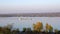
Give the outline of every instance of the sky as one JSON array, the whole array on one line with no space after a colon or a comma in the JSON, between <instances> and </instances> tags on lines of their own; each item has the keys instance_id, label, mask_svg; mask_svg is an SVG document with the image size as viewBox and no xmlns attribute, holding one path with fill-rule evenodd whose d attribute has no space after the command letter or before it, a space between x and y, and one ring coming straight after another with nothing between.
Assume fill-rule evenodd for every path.
<instances>
[{"instance_id":1,"label":"sky","mask_svg":"<svg viewBox=\"0 0 60 34\"><path fill-rule=\"evenodd\" d=\"M42 22L45 29L46 22L47 23L53 27L53 29L57 29L60 30L60 17L4 17L0 17L0 26L6 26L8 24L13 24L13 29L19 28L19 29L21 32L24 27L33 29L33 24L36 24L36 22ZM22 20L20 19L22 18ZM26 18L27 18L27 19L26 20Z\"/></svg>"},{"instance_id":2,"label":"sky","mask_svg":"<svg viewBox=\"0 0 60 34\"><path fill-rule=\"evenodd\" d=\"M14 13L40 13L53 12L60 12L60 0L0 0L0 14L7 14L11 13L9 14Z\"/></svg>"}]
</instances>

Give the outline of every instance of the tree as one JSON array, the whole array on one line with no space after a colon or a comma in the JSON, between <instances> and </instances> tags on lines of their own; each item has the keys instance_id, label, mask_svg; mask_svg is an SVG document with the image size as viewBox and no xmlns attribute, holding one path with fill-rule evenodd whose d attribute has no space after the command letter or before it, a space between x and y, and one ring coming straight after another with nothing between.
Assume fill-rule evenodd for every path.
<instances>
[{"instance_id":1,"label":"tree","mask_svg":"<svg viewBox=\"0 0 60 34\"><path fill-rule=\"evenodd\" d=\"M3 32L6 32L3 34L11 34L12 26L12 24L8 24L8 25L3 27Z\"/></svg>"},{"instance_id":2,"label":"tree","mask_svg":"<svg viewBox=\"0 0 60 34\"><path fill-rule=\"evenodd\" d=\"M48 23L46 23L46 32L48 32L48 27L49 27Z\"/></svg>"},{"instance_id":3,"label":"tree","mask_svg":"<svg viewBox=\"0 0 60 34\"><path fill-rule=\"evenodd\" d=\"M53 30L53 28L50 24L49 28L49 32L52 32Z\"/></svg>"},{"instance_id":4,"label":"tree","mask_svg":"<svg viewBox=\"0 0 60 34\"><path fill-rule=\"evenodd\" d=\"M13 29L12 34L18 34L20 32L18 28L14 30Z\"/></svg>"},{"instance_id":5,"label":"tree","mask_svg":"<svg viewBox=\"0 0 60 34\"><path fill-rule=\"evenodd\" d=\"M55 34L58 34L58 29L56 29L54 30Z\"/></svg>"},{"instance_id":6,"label":"tree","mask_svg":"<svg viewBox=\"0 0 60 34\"><path fill-rule=\"evenodd\" d=\"M33 24L33 27L34 31L42 32L40 31L43 29L43 25L42 22L38 22L35 24Z\"/></svg>"},{"instance_id":7,"label":"tree","mask_svg":"<svg viewBox=\"0 0 60 34\"><path fill-rule=\"evenodd\" d=\"M34 23L33 26L34 31L36 31L36 27L35 29L36 25Z\"/></svg>"},{"instance_id":8,"label":"tree","mask_svg":"<svg viewBox=\"0 0 60 34\"><path fill-rule=\"evenodd\" d=\"M23 28L23 32L31 31L31 28Z\"/></svg>"},{"instance_id":9,"label":"tree","mask_svg":"<svg viewBox=\"0 0 60 34\"><path fill-rule=\"evenodd\" d=\"M31 28L25 28L27 29L25 30L30 32L31 30Z\"/></svg>"},{"instance_id":10,"label":"tree","mask_svg":"<svg viewBox=\"0 0 60 34\"><path fill-rule=\"evenodd\" d=\"M26 28L23 28L23 32L27 31L26 30Z\"/></svg>"},{"instance_id":11,"label":"tree","mask_svg":"<svg viewBox=\"0 0 60 34\"><path fill-rule=\"evenodd\" d=\"M2 30L3 27L0 27L0 34L4 34Z\"/></svg>"},{"instance_id":12,"label":"tree","mask_svg":"<svg viewBox=\"0 0 60 34\"><path fill-rule=\"evenodd\" d=\"M47 31L52 32L53 31L53 27L47 23L46 24L46 32L49 32Z\"/></svg>"}]
</instances>

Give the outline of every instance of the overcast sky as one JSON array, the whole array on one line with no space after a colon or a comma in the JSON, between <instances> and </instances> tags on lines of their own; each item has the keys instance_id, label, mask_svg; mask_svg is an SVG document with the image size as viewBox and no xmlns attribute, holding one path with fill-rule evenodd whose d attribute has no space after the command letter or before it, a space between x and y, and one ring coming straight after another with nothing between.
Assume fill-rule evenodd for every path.
<instances>
[{"instance_id":1,"label":"overcast sky","mask_svg":"<svg viewBox=\"0 0 60 34\"><path fill-rule=\"evenodd\" d=\"M0 14L2 14L7 13L5 14L9 13L7 14L11 13L39 13L52 12L59 12L60 10L60 0L0 0ZM34 11L35 11L36 12L34 12Z\"/></svg>"}]
</instances>

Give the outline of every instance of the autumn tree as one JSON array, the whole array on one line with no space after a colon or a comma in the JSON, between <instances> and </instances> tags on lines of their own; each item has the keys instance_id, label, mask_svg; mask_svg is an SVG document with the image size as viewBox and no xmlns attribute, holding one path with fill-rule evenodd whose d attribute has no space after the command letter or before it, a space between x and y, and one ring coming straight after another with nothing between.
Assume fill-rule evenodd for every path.
<instances>
[{"instance_id":1,"label":"autumn tree","mask_svg":"<svg viewBox=\"0 0 60 34\"><path fill-rule=\"evenodd\" d=\"M46 32L48 32L48 27L49 27L48 23L46 23Z\"/></svg>"},{"instance_id":2,"label":"autumn tree","mask_svg":"<svg viewBox=\"0 0 60 34\"><path fill-rule=\"evenodd\" d=\"M46 32L49 32L47 31L52 32L53 31L53 27L47 23L46 24Z\"/></svg>"},{"instance_id":3,"label":"autumn tree","mask_svg":"<svg viewBox=\"0 0 60 34\"><path fill-rule=\"evenodd\" d=\"M42 22L38 22L35 24L33 24L33 27L34 31L42 32L40 31L43 29L43 25Z\"/></svg>"},{"instance_id":4,"label":"autumn tree","mask_svg":"<svg viewBox=\"0 0 60 34\"><path fill-rule=\"evenodd\" d=\"M34 31L37 29L35 27L37 26L34 24L33 23L33 30L34 28L33 32Z\"/></svg>"}]
</instances>

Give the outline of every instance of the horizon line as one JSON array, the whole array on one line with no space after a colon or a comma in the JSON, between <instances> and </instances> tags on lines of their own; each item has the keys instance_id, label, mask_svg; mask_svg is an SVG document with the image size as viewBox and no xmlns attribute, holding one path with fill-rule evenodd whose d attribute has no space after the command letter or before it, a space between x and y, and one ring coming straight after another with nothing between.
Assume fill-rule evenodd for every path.
<instances>
[{"instance_id":1,"label":"horizon line","mask_svg":"<svg viewBox=\"0 0 60 34\"><path fill-rule=\"evenodd\" d=\"M26 17L60 17L60 12L55 12L57 13L17 13L5 14L0 14L0 17L21 17L19 16Z\"/></svg>"}]
</instances>

